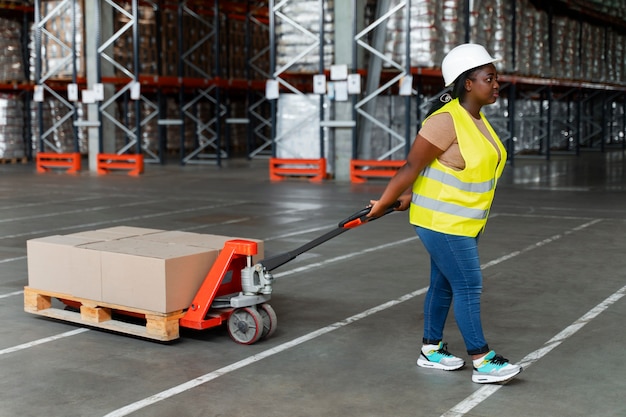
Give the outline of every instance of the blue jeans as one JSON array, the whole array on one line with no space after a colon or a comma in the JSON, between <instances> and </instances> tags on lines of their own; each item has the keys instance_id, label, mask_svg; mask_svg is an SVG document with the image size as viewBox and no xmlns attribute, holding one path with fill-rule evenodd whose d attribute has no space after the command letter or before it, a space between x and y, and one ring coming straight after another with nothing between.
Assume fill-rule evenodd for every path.
<instances>
[{"instance_id":1,"label":"blue jeans","mask_svg":"<svg viewBox=\"0 0 626 417\"><path fill-rule=\"evenodd\" d=\"M478 237L468 237L445 234L419 227L415 227L417 234L430 255L431 261L430 285L425 299L424 310L424 335L423 342L427 344L436 344L443 339L443 331L450 307L454 301L454 313L456 321L463 338L469 355L474 355L488 352L489 348L483 333L480 314L480 298L482 290L482 275L477 247Z\"/></svg>"}]
</instances>

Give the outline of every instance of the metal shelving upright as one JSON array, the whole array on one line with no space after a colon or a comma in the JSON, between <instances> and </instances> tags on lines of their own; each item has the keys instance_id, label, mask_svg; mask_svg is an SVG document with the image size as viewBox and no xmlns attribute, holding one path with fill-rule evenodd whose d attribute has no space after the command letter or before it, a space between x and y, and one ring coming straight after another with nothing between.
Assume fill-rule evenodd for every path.
<instances>
[{"instance_id":1,"label":"metal shelving upright","mask_svg":"<svg viewBox=\"0 0 626 417\"><path fill-rule=\"evenodd\" d=\"M61 153L69 150L63 150L50 139L68 122L72 122L73 152L80 152L77 123L78 117L78 110L76 102L69 99L67 89L69 83L78 85L77 58L77 51L76 47L77 31L83 29L78 27L76 18L77 8L76 2L72 0L64 0L57 2L55 7L50 10L43 5L47 2L40 0L34 0L34 31L35 63L34 74L35 91L33 100L36 104L37 146L40 152L50 152ZM71 23L71 39L69 44L46 29L46 24L55 18L66 17L69 12ZM46 129L44 123L44 101L47 97L51 97L55 100L66 110L65 114L52 121L52 125ZM43 66L42 45L43 40L51 42L63 51L61 60L46 70ZM71 79L67 80L58 75L69 68L71 72Z\"/></svg>"},{"instance_id":2,"label":"metal shelving upright","mask_svg":"<svg viewBox=\"0 0 626 417\"><path fill-rule=\"evenodd\" d=\"M101 16L96 19L97 65L96 83L105 84L113 88L104 91L112 90L110 95L98 103L98 116L100 124L98 141L99 145L98 153L133 154L146 154L145 162L162 162L163 155L157 150L143 145L142 140L142 128L148 124L151 120L159 117L159 104L145 94L142 87L141 78L141 65L139 59L140 40L139 35L139 0L126 1L102 0L97 0L96 13L103 13L103 7L111 7L111 16L115 19L116 13L127 21L123 26L109 36L108 32L112 28L103 28ZM114 49L115 43L128 33L132 34L132 41L133 61L128 63L119 62L114 55ZM158 9L158 3L149 0L142 2ZM151 110L142 118L142 105ZM107 122L115 134L110 136L106 126ZM123 140L119 140L117 131L122 132ZM119 76L113 76L115 69L119 72ZM132 124L129 115L134 116ZM130 4L130 11L125 6Z\"/></svg>"},{"instance_id":3,"label":"metal shelving upright","mask_svg":"<svg viewBox=\"0 0 626 417\"><path fill-rule=\"evenodd\" d=\"M279 84L281 91L291 93L311 103L312 112L298 116L302 124L315 123L319 125L319 153L316 158L324 159L326 153L324 137L324 129L320 123L324 118L324 96L311 97L313 71L304 73L296 71L290 72L306 56L318 49L318 66L316 74L324 74L326 70L324 60L324 31L325 15L324 0L318 0L319 20L319 32L315 33L290 17L284 11L285 7L296 2L293 0L269 0L270 64L270 70L271 78ZM287 25L308 40L307 44L302 45L299 51L282 65L277 66L277 46L276 31L278 22ZM278 157L277 146L293 132L291 128L278 133L277 129L278 123L277 119L278 105L277 100L271 100L271 142L267 142L264 146L265 148L271 145L272 157ZM309 158L316 157L309 154Z\"/></svg>"},{"instance_id":4,"label":"metal shelving upright","mask_svg":"<svg viewBox=\"0 0 626 417\"><path fill-rule=\"evenodd\" d=\"M376 15L374 21L354 36L355 52L353 59L356 59L356 46L360 47L369 52L369 57L365 94L354 106L355 111L361 118L361 123L357 123L358 129L357 140L353 145L353 159L375 160L379 161L397 159L396 153L400 150L404 157L408 152L411 142L411 95L417 92L412 87L413 79L410 66L410 0L399 0L392 8L389 0L377 1ZM377 106L377 99L390 90L398 88L398 84L404 82L410 86L404 95L405 114L403 131L398 132L387 124L375 117L374 112ZM384 54L383 48L386 32L385 24L389 18L400 13L405 13L404 25L405 33L405 65L394 60ZM389 146L377 155L372 154L372 124L381 129L389 138ZM394 71L381 83L383 63L387 64ZM369 34L373 34L371 43L367 43L366 39Z\"/></svg>"},{"instance_id":5,"label":"metal shelving upright","mask_svg":"<svg viewBox=\"0 0 626 417\"><path fill-rule=\"evenodd\" d=\"M196 2L187 0L179 1L178 12L179 26L178 47L179 51L178 74L180 78L196 78L195 82L184 82L185 87L189 84L196 88L188 89L180 88L180 107L182 124L181 131L181 164L190 164L215 163L219 166L223 158L229 156L223 148L221 129L223 121L227 113L227 109L222 100L222 87L218 81L221 76L220 53L219 45L220 35L220 13L218 0L214 0L210 10L194 7ZM186 48L183 42L184 31L183 22L186 17L192 19L208 30L206 34ZM202 68L190 60L190 55L207 43L211 45L213 61L208 68ZM193 149L186 149L185 142L185 133L189 124L193 125ZM208 120L204 119L199 112L201 106L206 106L210 108ZM185 71L191 71L191 76Z\"/></svg>"},{"instance_id":6,"label":"metal shelving upright","mask_svg":"<svg viewBox=\"0 0 626 417\"><path fill-rule=\"evenodd\" d=\"M21 30L20 37L23 73L21 77L6 79L0 79L0 93L16 95L16 100L21 100L22 109L24 117L24 128L22 133L24 150L24 158L16 158L12 154L10 158L4 157L4 159L17 160L32 160L31 113L31 105L33 85L27 80L30 80L30 71L28 63L29 51L28 46L34 10L33 6L23 5L19 5L12 3L5 3L0 0L0 11L2 11L4 18L10 19L14 19L21 22Z\"/></svg>"},{"instance_id":7,"label":"metal shelving upright","mask_svg":"<svg viewBox=\"0 0 626 417\"><path fill-rule=\"evenodd\" d=\"M247 94L248 107L247 112L248 133L246 154L249 159L260 157L271 157L272 148L271 127L271 105L265 94L263 81L263 88L249 88ZM263 59L270 53L271 47L269 41L266 47L252 54L250 46L253 34L253 28L266 33L268 40L270 36L270 26L268 10L269 8L267 0L263 1L247 1L245 41L246 47L245 54L246 64L245 73L247 81L257 79L266 80L271 77L270 68L266 64L270 62ZM259 15L267 16L263 19Z\"/></svg>"}]
</instances>

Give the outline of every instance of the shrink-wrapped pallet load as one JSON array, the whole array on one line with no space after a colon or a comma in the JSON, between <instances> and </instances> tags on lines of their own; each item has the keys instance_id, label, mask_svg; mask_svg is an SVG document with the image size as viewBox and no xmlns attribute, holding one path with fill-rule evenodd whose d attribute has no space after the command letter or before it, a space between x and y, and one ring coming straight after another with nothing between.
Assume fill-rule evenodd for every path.
<instances>
[{"instance_id":1,"label":"shrink-wrapped pallet load","mask_svg":"<svg viewBox=\"0 0 626 417\"><path fill-rule=\"evenodd\" d=\"M25 155L24 128L23 98L17 94L8 94L0 93L0 158L5 159L23 158Z\"/></svg>"},{"instance_id":2,"label":"shrink-wrapped pallet load","mask_svg":"<svg viewBox=\"0 0 626 417\"><path fill-rule=\"evenodd\" d=\"M48 17L44 24L41 39L41 75L51 75L52 79L71 80L73 75L73 68L71 56L73 46L76 57L75 62L77 77L85 78L85 68L83 52L84 36L83 1L63 2L59 0L40 1L41 15ZM30 36L30 74L31 80L35 80L36 75L36 61L37 52L35 47L36 29L33 24ZM75 26L72 20L71 6L75 6ZM50 14L56 10L55 15ZM62 8L56 9L62 4ZM72 36L75 32L76 36Z\"/></svg>"},{"instance_id":3,"label":"shrink-wrapped pallet load","mask_svg":"<svg viewBox=\"0 0 626 417\"><path fill-rule=\"evenodd\" d=\"M294 58L319 40L320 28L320 17L322 12L319 0L303 0L295 2L288 2L280 9L280 13L286 16L317 37L314 39L286 20L278 18L276 22L276 68L289 67L288 71L303 72L315 72L319 70L320 54L319 48L315 48L310 52L293 63ZM334 5L333 0L324 0L323 10L324 16L323 62L326 69L334 62Z\"/></svg>"},{"instance_id":4,"label":"shrink-wrapped pallet load","mask_svg":"<svg viewBox=\"0 0 626 417\"><path fill-rule=\"evenodd\" d=\"M10 82L25 81L24 60L22 49L22 44L21 39L22 27L21 23L12 19L0 18L0 83L10 81Z\"/></svg>"}]
</instances>

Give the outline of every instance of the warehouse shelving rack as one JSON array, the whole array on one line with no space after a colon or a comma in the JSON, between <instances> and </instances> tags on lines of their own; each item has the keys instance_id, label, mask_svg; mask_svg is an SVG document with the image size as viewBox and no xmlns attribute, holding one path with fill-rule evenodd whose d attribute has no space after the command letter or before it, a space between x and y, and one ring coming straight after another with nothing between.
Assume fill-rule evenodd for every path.
<instances>
[{"instance_id":1,"label":"warehouse shelving rack","mask_svg":"<svg viewBox=\"0 0 626 417\"><path fill-rule=\"evenodd\" d=\"M267 70L263 68L262 51L252 56L249 45L253 40L251 34L251 26L267 27L267 3L262 1L249 1L244 4L230 2L183 0L144 1L132 0L123 1L101 0L123 14L128 21L121 29L108 38L99 41L100 69L103 62L107 62L122 72L125 77L99 77L103 83L116 85L116 93L100 105L100 115L124 131L127 138L126 143L115 153L123 153L135 147L135 152L142 152L151 157L145 161L164 163L166 127L180 126L180 164L221 164L221 160L230 156L230 140L224 138L236 125L245 125L248 131L246 137L247 156L251 158L262 152L255 149L259 142L266 143L269 123L266 118L268 103L260 92L265 90L264 80L267 76ZM135 29L138 23L138 9L140 5L153 7L156 17L157 34L161 32L159 13L176 13L177 59L176 75L163 75L163 69L157 64L157 74L144 74L137 59L130 67L116 61L106 52L122 35L124 31L133 30L133 49L137 58L140 41ZM222 22L232 20L244 20L245 28L245 70L243 78L224 73L222 60L224 56L223 49L229 48L230 44L227 34L221 34ZM158 127L158 145L156 149L146 148L141 142L141 128L156 120ZM128 120L106 110L121 100L124 115L128 114L129 106L134 106L136 115L140 115L143 107L145 117L134 117L134 126L128 127ZM200 27L203 35L187 44L183 42L186 32L183 21ZM246 114L233 117L229 103L243 99L249 104ZM205 67L192 60L193 55L206 50L211 50L211 61ZM167 114L165 103L166 97L176 97L178 110L176 114ZM139 83L141 87L141 105L129 99L131 89ZM132 11L125 10L122 6L132 4Z\"/></svg>"},{"instance_id":2,"label":"warehouse shelving rack","mask_svg":"<svg viewBox=\"0 0 626 417\"><path fill-rule=\"evenodd\" d=\"M283 92L293 88L304 94L310 91L312 74L295 74L284 68L266 68L254 62L258 57L247 54L247 72L242 80L217 76L223 69L219 62L204 69L203 77L172 77L148 75L133 71L125 80L103 77L118 92L131 80L141 83L142 99L150 102L146 106L152 110L145 120L138 121L140 130L135 126L129 127L129 120L119 119L128 130L126 143L115 151L127 148L135 151L138 145L144 153L141 141L133 142L135 136L140 137L142 122L159 124L159 136L163 136L166 126L181 125L181 138L191 131L196 137L194 146L182 148L181 163L219 162L229 155L228 129L245 125L248 130L246 155L250 158L271 156L281 138L276 135L276 104L265 99L263 78L279 77ZM622 84L541 78L505 74L501 77L503 105L489 118L500 126L499 132L509 147L510 158L529 155L549 158L555 153L578 154L582 149L602 150L625 146L626 116L626 93ZM385 90L380 88L401 74L412 75L413 83L411 102L406 113L410 121L406 126L416 129L426 109L426 103L441 90L440 74L436 68L407 68L403 66L376 70L371 64L367 71L353 66L352 71L363 75L368 85L363 98L354 98L353 120L358 127L373 123L368 109L370 92L379 89L379 95L397 95L395 82ZM265 26L271 40L269 49L275 48L274 27L277 18L289 20L289 15L277 16L276 12L291 0L232 2L221 2L215 11L216 0L202 10L199 5L207 2L154 0L150 1L120 0L116 3L150 5L160 12L167 7L187 7L219 31L219 22L226 14L244 16L247 28L256 25ZM68 104L69 114L76 111L76 103L67 101L63 93L69 82L74 81L81 86L86 81L80 78L61 80L49 74L38 74L35 84L44 83L47 94L60 96ZM194 114L194 105L183 108L197 97L193 94L202 95L198 100L216 106L213 119L196 122L184 113ZM368 155L363 135L372 130L353 128L353 150L355 158L388 159L388 154ZM515 102L509 98L536 99L540 105L534 117L519 117ZM537 139L530 150L522 152L514 146L521 128L536 130ZM621 19L590 13L586 10L573 11L576 16L584 15L598 22L606 21L608 25L624 33L626 25ZM383 52L375 41L367 47L365 37L358 37L355 29L354 44L370 56L370 62L383 59L376 56ZM413 137L383 122L394 142L405 152ZM247 116L233 115L228 105L229 101L247 94ZM166 114L163 103L164 97L178 96L179 114ZM159 149L150 148L148 157L155 162L163 162L163 138L159 137ZM32 84L24 83L17 86L27 101L31 99ZM550 13L562 13L563 7L582 2L556 2ZM34 8L13 8L27 19L33 19ZM410 6L408 1L394 2L397 11ZM138 104L125 97L127 91L119 97L131 108ZM47 143L44 131L44 136L35 139L36 144ZM1 89L15 89L15 83L6 83ZM328 113L313 116L323 123ZM320 127L320 140L323 146L324 127ZM215 49L219 37L209 39ZM275 50L270 50L271 61L275 61ZM566 116L555 111L564 107ZM50 17L40 16L40 23ZM322 63L321 73L327 73ZM135 23L138 16L131 13ZM67 120L76 118L74 112ZM134 23L127 30L134 30ZM206 149L208 154L200 157ZM75 53L73 46L67 45Z\"/></svg>"},{"instance_id":3,"label":"warehouse shelving rack","mask_svg":"<svg viewBox=\"0 0 626 417\"><path fill-rule=\"evenodd\" d=\"M249 159L260 157L266 158L271 156L272 143L271 132L271 105L265 94L265 81L271 77L270 68L270 59L271 47L268 40L268 44L254 54L248 46L245 51L245 80L264 80L252 88L247 89L247 99L248 107L246 113L248 118L242 122L249 125L247 132L247 143L246 154ZM263 1L248 1L246 7L245 32L245 45L251 45L253 33L252 29L255 28L266 35L266 40L271 38L268 0Z\"/></svg>"},{"instance_id":4,"label":"warehouse shelving rack","mask_svg":"<svg viewBox=\"0 0 626 417\"><path fill-rule=\"evenodd\" d=\"M411 120L411 96L417 93L413 86L413 74L410 65L410 18L404 19L405 66L386 56L382 50L385 39L385 25L388 19L397 14L404 13L410 17L411 4L409 0L398 1L392 8L389 0L378 1L374 21L358 33L353 34L354 44L352 62L353 71L358 71L357 66L358 46L369 53L369 59L364 96L354 103L354 117L356 127L354 132L350 170L351 182L362 182L369 177L389 177L400 167L403 159L397 156L406 157L410 148L412 131ZM397 95L399 83L407 83L410 87L404 94L404 129L399 132L383 121L377 119L374 114L378 98L392 91ZM379 151L377 155L373 153L372 140L373 124L389 137L388 147ZM394 69L383 72L383 63ZM371 44L367 42L368 35L371 35ZM353 7L358 6L353 0Z\"/></svg>"},{"instance_id":5,"label":"warehouse shelving rack","mask_svg":"<svg viewBox=\"0 0 626 417\"><path fill-rule=\"evenodd\" d=\"M310 103L313 110L304 114L298 114L299 128L312 123L319 126L317 140L319 144L319 154L305 156L299 155L288 158L281 158L278 154L278 147L293 133L293 129L286 129L279 133L277 128L278 124L278 99L271 99L271 140L267 141L260 149L271 148L270 169L270 180L280 180L289 175L304 176L309 176L312 181L320 181L326 178L327 164L324 134L322 123L325 117L324 97L320 95L317 99L311 96L313 73L293 70L303 58L317 51L318 66L316 74L325 74L329 71L325 68L324 57L324 31L326 12L324 5L324 0L318 0L319 12L319 29L317 33L291 18L284 10L295 2L291 0L269 0L270 72L272 81L276 82L280 91L293 94ZM277 40L276 35L278 24L284 24L296 31L307 40L296 54L281 66L277 66Z\"/></svg>"},{"instance_id":6,"label":"warehouse shelving rack","mask_svg":"<svg viewBox=\"0 0 626 417\"><path fill-rule=\"evenodd\" d=\"M139 12L137 0L130 2L131 10L127 10L123 4L110 0L97 0L96 13L100 12L103 6L111 6L114 16L116 11L128 21L122 27L110 36L103 35L102 18L96 18L97 63L96 68L96 84L111 84L115 86L115 92L98 103L98 119L99 125L98 154L113 154L117 155L130 154L142 155L146 152L149 156L145 162L161 162L160 157L155 151L142 145L142 128L152 119L158 116L158 106L141 91L141 70L139 58L139 33L138 26ZM132 33L133 62L126 64L117 61L113 53L112 46L128 32ZM116 143L113 149L105 149L104 136L104 126L108 122L114 127L122 131L125 138L124 143L120 146ZM124 76L118 77L107 77L103 75L106 62L113 69L118 71ZM128 116L131 106L134 110L134 126L131 126ZM142 118L142 103L151 109L150 113ZM117 104L120 99L122 103L122 115L118 114ZM154 7L154 2L147 2ZM134 99L131 103L131 94Z\"/></svg>"},{"instance_id":7,"label":"warehouse shelving rack","mask_svg":"<svg viewBox=\"0 0 626 417\"><path fill-rule=\"evenodd\" d=\"M31 116L30 109L32 96L33 86L29 81L30 75L27 59L28 53L28 46L29 33L28 29L32 21L34 10L32 6L23 5L10 2L0 1L0 10L5 18L15 19L21 22L22 26L21 38L24 74L24 80L12 80L0 80L0 93L6 93L15 94L20 97L24 111L24 127L23 136L26 160L32 160L31 131Z\"/></svg>"},{"instance_id":8,"label":"warehouse shelving rack","mask_svg":"<svg viewBox=\"0 0 626 417\"><path fill-rule=\"evenodd\" d=\"M43 0L34 0L34 31L35 63L34 74L35 91L33 95L33 100L36 106L36 122L38 126L38 136L37 140L38 154L63 154L69 151L76 155L80 154L77 120L78 122L78 107L76 101L71 101L67 93L69 85L84 85L86 81L78 76L76 38L77 28L77 9L76 2L71 0L63 0L57 3L55 7L50 9L43 7ZM69 29L72 33L69 43L58 37L46 29L46 24L54 18L69 15L71 24ZM61 61L46 70L42 66L42 42L50 42L57 46L63 51ZM44 101L47 95L61 105L66 112L63 116L52 121L51 127L45 130L44 121ZM49 139L67 123L72 123L73 149L63 150ZM71 74L69 79L65 74L68 69Z\"/></svg>"}]
</instances>

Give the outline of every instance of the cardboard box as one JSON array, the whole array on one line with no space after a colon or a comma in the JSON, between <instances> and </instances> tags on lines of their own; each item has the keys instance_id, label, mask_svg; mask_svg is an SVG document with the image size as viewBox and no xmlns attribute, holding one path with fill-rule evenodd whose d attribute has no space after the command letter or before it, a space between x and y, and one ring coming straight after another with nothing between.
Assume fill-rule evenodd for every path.
<instances>
[{"instance_id":1,"label":"cardboard box","mask_svg":"<svg viewBox=\"0 0 626 417\"><path fill-rule=\"evenodd\" d=\"M237 239L251 240L257 243L258 254L252 258L254 263L264 258L264 242L256 239L132 227L120 226L76 233L63 236L57 235L27 241L29 286L35 289L52 291L81 298L163 313L187 309L227 240Z\"/></svg>"},{"instance_id":2,"label":"cardboard box","mask_svg":"<svg viewBox=\"0 0 626 417\"><path fill-rule=\"evenodd\" d=\"M35 289L52 291L93 300L101 300L100 253L84 249L83 245L99 242L95 239L56 235L42 238L27 240L28 285Z\"/></svg>"},{"instance_id":3,"label":"cardboard box","mask_svg":"<svg viewBox=\"0 0 626 417\"><path fill-rule=\"evenodd\" d=\"M164 243L172 243L218 250L222 250L226 241L231 240L240 239L252 241L257 243L257 255L253 256L253 262L256 263L264 258L264 241L257 239L245 238L188 232L182 231L163 231L158 233L148 234L138 237L138 239Z\"/></svg>"},{"instance_id":4,"label":"cardboard box","mask_svg":"<svg viewBox=\"0 0 626 417\"><path fill-rule=\"evenodd\" d=\"M94 230L79 232L67 235L67 236L85 238L90 239L94 239L94 241L106 241L138 236L154 233L164 232L158 229L153 229L124 226L116 226L118 227L113 227Z\"/></svg>"},{"instance_id":5,"label":"cardboard box","mask_svg":"<svg viewBox=\"0 0 626 417\"><path fill-rule=\"evenodd\" d=\"M84 245L85 249L99 252L101 257L102 301L119 305L163 313L168 313L188 308L200 286L217 257L218 251L214 249L151 241L134 238L123 239Z\"/></svg>"}]
</instances>

